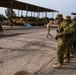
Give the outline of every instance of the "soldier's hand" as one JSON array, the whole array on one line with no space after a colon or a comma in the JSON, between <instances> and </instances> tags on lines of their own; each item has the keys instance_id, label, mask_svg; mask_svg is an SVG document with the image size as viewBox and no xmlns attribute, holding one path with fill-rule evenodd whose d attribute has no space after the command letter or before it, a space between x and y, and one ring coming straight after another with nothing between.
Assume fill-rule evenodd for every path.
<instances>
[{"instance_id":1,"label":"soldier's hand","mask_svg":"<svg viewBox=\"0 0 76 75\"><path fill-rule=\"evenodd\" d=\"M59 33L59 31L57 29L56 31Z\"/></svg>"},{"instance_id":2,"label":"soldier's hand","mask_svg":"<svg viewBox=\"0 0 76 75\"><path fill-rule=\"evenodd\" d=\"M56 40L58 40L58 37L55 37Z\"/></svg>"},{"instance_id":3,"label":"soldier's hand","mask_svg":"<svg viewBox=\"0 0 76 75\"><path fill-rule=\"evenodd\" d=\"M57 41L59 37L57 34L55 38Z\"/></svg>"}]
</instances>

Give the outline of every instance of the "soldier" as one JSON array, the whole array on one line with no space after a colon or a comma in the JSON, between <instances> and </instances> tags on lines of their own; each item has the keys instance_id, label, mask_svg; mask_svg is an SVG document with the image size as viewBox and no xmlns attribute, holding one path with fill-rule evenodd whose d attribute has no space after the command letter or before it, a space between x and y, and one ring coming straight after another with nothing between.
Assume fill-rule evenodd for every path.
<instances>
[{"instance_id":1,"label":"soldier","mask_svg":"<svg viewBox=\"0 0 76 75\"><path fill-rule=\"evenodd\" d=\"M65 50L64 55L65 53L65 58L66 58L64 62L69 63L70 61L70 50L72 45L72 41L70 40L72 40L72 36L73 32L72 27L70 27L71 21L71 17L70 16L66 16L65 23L65 28L66 30L64 38L64 42L66 46L65 45Z\"/></svg>"},{"instance_id":2,"label":"soldier","mask_svg":"<svg viewBox=\"0 0 76 75\"><path fill-rule=\"evenodd\" d=\"M64 48L63 46L63 42L62 37L57 37L59 36L57 34L55 39L58 39L59 38L58 47L57 53L58 59L58 63L56 63L52 66L55 68L60 68L62 66L63 62L63 58L64 54L63 55L64 51L63 47ZM58 34L60 34L63 30L62 26L63 22L63 18L62 14L58 14L56 18L58 26L57 31Z\"/></svg>"},{"instance_id":3,"label":"soldier","mask_svg":"<svg viewBox=\"0 0 76 75\"><path fill-rule=\"evenodd\" d=\"M73 40L71 51L71 56L73 57L75 54L76 56L76 15L73 19L73 21L70 26L75 30L74 32L75 32L72 37L73 37L73 39L72 42Z\"/></svg>"},{"instance_id":4,"label":"soldier","mask_svg":"<svg viewBox=\"0 0 76 75\"><path fill-rule=\"evenodd\" d=\"M65 53L68 63L70 60L70 56L69 58L70 55L69 54L70 50L69 52L69 46L68 41L69 43L68 38L69 38L68 35L70 32L69 33L70 26L69 26L71 18L69 17L71 16L66 16L66 21L63 21L63 18L61 14L59 14L59 16L58 14L56 18L58 22L58 26L57 30L58 34L57 34L55 39L58 39L59 37L58 48L57 52L58 58L58 63L56 63L52 66L55 68L61 68L63 64L64 60L64 55ZM65 52L65 50L66 50L66 51Z\"/></svg>"}]
</instances>

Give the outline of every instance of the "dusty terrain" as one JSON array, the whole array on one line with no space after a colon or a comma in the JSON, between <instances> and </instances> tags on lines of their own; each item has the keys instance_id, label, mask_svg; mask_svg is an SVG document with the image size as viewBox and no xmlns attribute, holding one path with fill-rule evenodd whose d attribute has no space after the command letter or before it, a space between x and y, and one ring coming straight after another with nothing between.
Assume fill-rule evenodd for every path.
<instances>
[{"instance_id":1,"label":"dusty terrain","mask_svg":"<svg viewBox=\"0 0 76 75\"><path fill-rule=\"evenodd\" d=\"M50 34L51 32L52 36L53 37L48 36L50 37L46 38L46 29L42 27L43 28L23 28L23 27L18 29L17 27L9 28L11 27L4 27L4 33L2 37L1 39L0 37L0 47L2 47L2 49L0 49L0 75L27 75L22 73L28 72L31 75L33 74L36 75L35 73L36 73L42 70L50 64L56 56L57 41L55 39L56 32L56 28L51 28ZM52 67L51 65L50 68ZM20 74L21 73L23 74Z\"/></svg>"}]
</instances>

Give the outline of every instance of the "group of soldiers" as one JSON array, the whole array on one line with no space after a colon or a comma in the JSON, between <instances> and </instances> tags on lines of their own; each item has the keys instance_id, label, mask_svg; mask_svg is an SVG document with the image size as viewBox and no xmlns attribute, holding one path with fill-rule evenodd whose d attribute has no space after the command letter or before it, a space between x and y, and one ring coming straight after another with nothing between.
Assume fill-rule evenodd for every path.
<instances>
[{"instance_id":1,"label":"group of soldiers","mask_svg":"<svg viewBox=\"0 0 76 75\"><path fill-rule=\"evenodd\" d=\"M61 68L62 67L64 62L69 63L70 62L70 58L76 55L76 37L75 39L76 35L76 18L75 16L72 20L71 17L72 16L66 16L65 20L64 18L63 20L63 15L62 14L58 14L56 17L56 20L58 25L57 30L57 34L55 38L57 41L58 39L58 43L57 56L58 62L56 63L54 63L53 68Z\"/></svg>"},{"instance_id":2,"label":"group of soldiers","mask_svg":"<svg viewBox=\"0 0 76 75\"><path fill-rule=\"evenodd\" d=\"M62 14L58 14L56 17L56 20L58 25L57 30L57 34L55 38L57 41L58 39L58 45L57 54L58 62L53 65L54 68L61 68L64 62L69 63L70 61L71 56L76 56L76 37L75 39L76 35L76 18L75 16L72 20L71 17L72 16L66 16L65 20L64 18L63 20L63 15ZM3 33L2 25L0 23L0 36L1 38L1 33Z\"/></svg>"}]
</instances>

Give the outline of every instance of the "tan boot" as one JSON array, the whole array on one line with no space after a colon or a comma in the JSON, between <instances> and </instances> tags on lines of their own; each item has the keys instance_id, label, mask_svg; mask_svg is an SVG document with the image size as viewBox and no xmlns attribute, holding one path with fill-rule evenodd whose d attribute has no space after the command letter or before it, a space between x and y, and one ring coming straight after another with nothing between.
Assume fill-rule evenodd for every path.
<instances>
[{"instance_id":1,"label":"tan boot","mask_svg":"<svg viewBox=\"0 0 76 75\"><path fill-rule=\"evenodd\" d=\"M69 59L65 59L64 62L65 63L70 63L70 60Z\"/></svg>"},{"instance_id":2,"label":"tan boot","mask_svg":"<svg viewBox=\"0 0 76 75\"><path fill-rule=\"evenodd\" d=\"M73 58L74 56L74 54L70 54L70 57Z\"/></svg>"},{"instance_id":3,"label":"tan boot","mask_svg":"<svg viewBox=\"0 0 76 75\"><path fill-rule=\"evenodd\" d=\"M64 56L64 59L66 59L66 56Z\"/></svg>"},{"instance_id":4,"label":"tan boot","mask_svg":"<svg viewBox=\"0 0 76 75\"><path fill-rule=\"evenodd\" d=\"M59 63L55 63L53 66L53 68L58 69L60 69L62 66L63 65Z\"/></svg>"}]
</instances>

